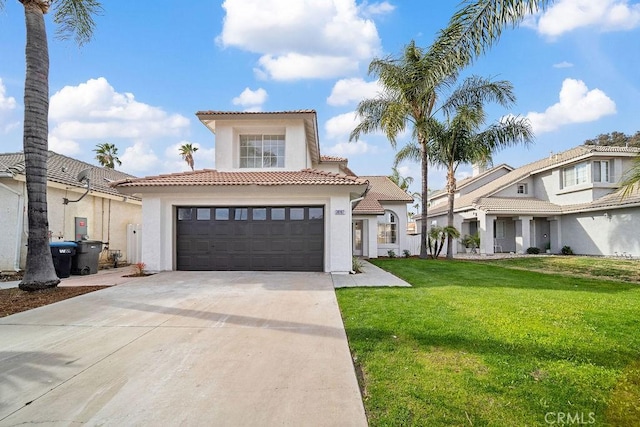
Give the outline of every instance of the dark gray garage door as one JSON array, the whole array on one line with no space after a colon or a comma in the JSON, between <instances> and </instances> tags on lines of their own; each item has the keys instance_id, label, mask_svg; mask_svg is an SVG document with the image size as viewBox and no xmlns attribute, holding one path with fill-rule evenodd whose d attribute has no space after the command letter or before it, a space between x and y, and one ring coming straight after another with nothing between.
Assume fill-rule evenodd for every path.
<instances>
[{"instance_id":1,"label":"dark gray garage door","mask_svg":"<svg viewBox=\"0 0 640 427\"><path fill-rule=\"evenodd\" d=\"M324 208L320 206L305 206L301 207L177 207L177 270L294 271L323 271L324 261Z\"/></svg>"}]
</instances>

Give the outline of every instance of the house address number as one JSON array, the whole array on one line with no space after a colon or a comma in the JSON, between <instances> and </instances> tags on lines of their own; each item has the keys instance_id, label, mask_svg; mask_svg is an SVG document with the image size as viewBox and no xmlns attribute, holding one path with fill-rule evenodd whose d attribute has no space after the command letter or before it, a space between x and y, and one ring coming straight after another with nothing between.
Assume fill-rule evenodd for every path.
<instances>
[{"instance_id":1,"label":"house address number","mask_svg":"<svg viewBox=\"0 0 640 427\"><path fill-rule=\"evenodd\" d=\"M335 210L335 215L346 215L346 211L344 210Z\"/></svg>"}]
</instances>

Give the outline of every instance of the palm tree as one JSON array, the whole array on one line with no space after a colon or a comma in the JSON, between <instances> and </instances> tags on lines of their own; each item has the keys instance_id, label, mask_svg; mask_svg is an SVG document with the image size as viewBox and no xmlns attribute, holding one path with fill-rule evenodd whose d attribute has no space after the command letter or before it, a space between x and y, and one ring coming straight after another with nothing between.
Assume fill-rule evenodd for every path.
<instances>
[{"instance_id":1,"label":"palm tree","mask_svg":"<svg viewBox=\"0 0 640 427\"><path fill-rule=\"evenodd\" d=\"M95 25L92 16L101 10L100 3L94 0L60 0L53 2L46 0L20 0L24 8L26 27L26 75L25 79L23 144L26 169L26 181L28 205L28 239L25 275L18 287L23 290L32 291L56 286L59 282L53 266L48 237L47 182L49 87L48 83L49 67L49 55L44 17L52 2L55 10L54 20L59 26L59 36L64 37L73 36L78 44L82 45L90 39ZM0 0L0 9L4 8L5 0Z\"/></svg>"},{"instance_id":2,"label":"palm tree","mask_svg":"<svg viewBox=\"0 0 640 427\"><path fill-rule=\"evenodd\" d=\"M102 166L107 168L114 169L115 168L115 164L122 165L122 163L118 157L118 151L117 147L113 144L107 143L103 143L97 145L93 151L96 152L96 159L100 164Z\"/></svg>"},{"instance_id":3,"label":"palm tree","mask_svg":"<svg viewBox=\"0 0 640 427\"><path fill-rule=\"evenodd\" d=\"M464 0L461 7L451 18L447 27L441 31L435 43L443 46L439 64L435 64L440 74L447 74L451 71L469 65L476 57L485 53L498 41L505 27L516 27L526 16L546 9L555 0Z\"/></svg>"},{"instance_id":4,"label":"palm tree","mask_svg":"<svg viewBox=\"0 0 640 427\"><path fill-rule=\"evenodd\" d=\"M193 155L199 148L190 143L185 143L179 147L179 153L184 161L189 165L192 171L194 170L194 162Z\"/></svg>"},{"instance_id":5,"label":"palm tree","mask_svg":"<svg viewBox=\"0 0 640 427\"><path fill-rule=\"evenodd\" d=\"M623 198L629 197L632 193L636 192L640 192L640 154L638 154L634 160L634 164L632 168L627 171L621 184L624 189L622 195Z\"/></svg>"},{"instance_id":6,"label":"palm tree","mask_svg":"<svg viewBox=\"0 0 640 427\"><path fill-rule=\"evenodd\" d=\"M420 258L427 258L427 229L426 224L428 181L428 152L427 147L429 136L425 127L426 121L433 113L438 91L454 81L455 73L442 74L434 71L441 55L449 48L445 44L435 44L425 53L412 41L405 47L401 58L374 59L369 66L369 73L378 77L383 90L376 98L364 100L358 104L357 113L361 121L351 133L350 140L358 140L361 135L370 133L382 129L394 149L396 147L397 137L404 132L407 127L411 127L413 139L417 142L413 146L421 163L422 218L421 225L421 241Z\"/></svg>"},{"instance_id":7,"label":"palm tree","mask_svg":"<svg viewBox=\"0 0 640 427\"><path fill-rule=\"evenodd\" d=\"M392 167L392 174L388 176L389 179L404 191L407 192L410 186L414 181L413 177L407 176L409 177L403 177L398 170L397 167Z\"/></svg>"},{"instance_id":8,"label":"palm tree","mask_svg":"<svg viewBox=\"0 0 640 427\"><path fill-rule=\"evenodd\" d=\"M446 187L448 199L447 226L454 227L454 200L456 188L455 172L461 163L477 163L486 164L491 162L492 154L499 149L521 143L527 144L531 143L533 135L528 118L508 116L484 130L480 131L486 120L484 109L485 98L479 99L469 99L472 103L457 105L452 116L446 115L443 123L434 118L430 118L427 124L432 141L429 154L431 164L447 167L447 183ZM502 106L508 107L514 97L511 84L506 81L492 83L485 80L487 89L493 85L490 91L486 95L492 96L491 91L502 92L502 96L498 97ZM453 258L453 239L451 233L447 237L447 259ZM468 81L479 78L470 76L456 91L465 92L467 87L476 85ZM453 98L466 99L466 95L454 93ZM398 153L401 160L403 153Z\"/></svg>"}]
</instances>

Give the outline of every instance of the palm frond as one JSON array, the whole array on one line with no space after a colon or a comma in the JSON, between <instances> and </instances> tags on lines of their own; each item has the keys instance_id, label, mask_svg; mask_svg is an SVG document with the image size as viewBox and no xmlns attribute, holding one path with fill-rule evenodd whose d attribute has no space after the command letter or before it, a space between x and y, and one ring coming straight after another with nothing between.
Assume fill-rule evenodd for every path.
<instances>
[{"instance_id":1,"label":"palm frond","mask_svg":"<svg viewBox=\"0 0 640 427\"><path fill-rule=\"evenodd\" d=\"M640 192L640 153L634 160L634 165L625 174L621 183L623 190L622 194L622 198L626 198L630 196L635 192Z\"/></svg>"},{"instance_id":2,"label":"palm frond","mask_svg":"<svg viewBox=\"0 0 640 427\"><path fill-rule=\"evenodd\" d=\"M66 39L73 37L77 44L81 46L88 42L92 38L95 28L94 16L99 15L103 10L101 3L95 0L51 0L55 10L54 15L54 22L59 25L56 34L60 39Z\"/></svg>"}]
</instances>

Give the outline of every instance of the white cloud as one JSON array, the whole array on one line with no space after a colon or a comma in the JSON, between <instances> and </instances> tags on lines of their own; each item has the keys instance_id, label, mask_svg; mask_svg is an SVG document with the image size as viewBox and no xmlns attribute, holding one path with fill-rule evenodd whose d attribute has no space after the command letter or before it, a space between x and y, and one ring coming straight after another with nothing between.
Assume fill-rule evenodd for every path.
<instances>
[{"instance_id":1,"label":"white cloud","mask_svg":"<svg viewBox=\"0 0 640 427\"><path fill-rule=\"evenodd\" d=\"M556 37L566 32L582 27L594 27L602 31L616 31L632 29L640 25L640 4L629 4L629 0L559 0L550 7L539 18L537 22L537 30L542 34L552 37Z\"/></svg>"},{"instance_id":2,"label":"white cloud","mask_svg":"<svg viewBox=\"0 0 640 427\"><path fill-rule=\"evenodd\" d=\"M153 169L158 164L159 159L147 142L137 141L131 146L126 148L123 154L119 157L122 162L122 169L132 174L143 174Z\"/></svg>"},{"instance_id":3,"label":"white cloud","mask_svg":"<svg viewBox=\"0 0 640 427\"><path fill-rule=\"evenodd\" d=\"M329 147L325 150L329 155L333 155L338 156L347 157L350 155L355 155L367 153L373 153L376 151L375 148L362 140L351 142L341 142Z\"/></svg>"},{"instance_id":4,"label":"white cloud","mask_svg":"<svg viewBox=\"0 0 640 427\"><path fill-rule=\"evenodd\" d=\"M73 156L81 153L82 151L78 142L71 140L65 139L61 139L53 135L49 135L48 140L48 148L52 151L70 156Z\"/></svg>"},{"instance_id":5,"label":"white cloud","mask_svg":"<svg viewBox=\"0 0 640 427\"><path fill-rule=\"evenodd\" d=\"M553 65L554 68L570 68L574 66L574 64L567 61L562 61L562 62L554 64Z\"/></svg>"},{"instance_id":6,"label":"white cloud","mask_svg":"<svg viewBox=\"0 0 640 427\"><path fill-rule=\"evenodd\" d=\"M543 113L535 112L530 112L525 116L530 120L533 130L537 134L554 130L563 125L574 123L581 123L594 121L604 116L616 113L616 107L615 102L608 97L602 90L598 89L589 90L585 83L581 80L569 79L564 79L559 95L559 102L546 109Z\"/></svg>"},{"instance_id":7,"label":"white cloud","mask_svg":"<svg viewBox=\"0 0 640 427\"><path fill-rule=\"evenodd\" d=\"M348 137L355 127L358 125L359 121L356 113L352 111L353 112L346 113L330 118L325 124L326 137L330 139L335 139Z\"/></svg>"},{"instance_id":8,"label":"white cloud","mask_svg":"<svg viewBox=\"0 0 640 427\"><path fill-rule=\"evenodd\" d=\"M2 79L0 77L0 110L12 110L16 108L16 101L14 97L7 96L6 92L6 88L3 83Z\"/></svg>"},{"instance_id":9,"label":"white cloud","mask_svg":"<svg viewBox=\"0 0 640 427\"><path fill-rule=\"evenodd\" d=\"M327 99L327 103L332 106L336 106L347 105L352 102L359 102L365 99L375 98L382 89L378 81L367 82L360 78L350 78L348 79L343 79L336 82L329 97Z\"/></svg>"},{"instance_id":10,"label":"white cloud","mask_svg":"<svg viewBox=\"0 0 640 427\"><path fill-rule=\"evenodd\" d=\"M252 111L259 111L261 107L266 101L268 97L267 91L262 88L259 88L254 91L247 87L238 97L234 97L232 101L234 105L240 105L244 107L248 107Z\"/></svg>"},{"instance_id":11,"label":"white cloud","mask_svg":"<svg viewBox=\"0 0 640 427\"><path fill-rule=\"evenodd\" d=\"M49 139L51 149L62 154L73 155L80 153L80 141L95 140L101 142L121 139L136 140L134 146L127 148L120 160L129 159L127 166L131 171L141 171L146 165L150 171L152 165L148 164L148 160L157 160L151 149L144 143L165 137L181 135L188 130L190 123L186 117L178 114L170 114L160 108L137 101L132 93L117 93L104 77L100 77L75 86L66 86L51 96L49 117L51 124ZM135 158L138 153L141 157Z\"/></svg>"},{"instance_id":12,"label":"white cloud","mask_svg":"<svg viewBox=\"0 0 640 427\"><path fill-rule=\"evenodd\" d=\"M7 95L6 88L3 83L2 79L0 77L0 129L3 133L7 133L11 130L18 127L21 122L14 120L13 115L13 110L15 110L17 105L15 98Z\"/></svg>"},{"instance_id":13,"label":"white cloud","mask_svg":"<svg viewBox=\"0 0 640 427\"><path fill-rule=\"evenodd\" d=\"M390 13L395 10L395 6L384 0L383 2L368 4L365 2L363 6L363 9L366 15L381 15Z\"/></svg>"},{"instance_id":14,"label":"white cloud","mask_svg":"<svg viewBox=\"0 0 640 427\"><path fill-rule=\"evenodd\" d=\"M278 80L291 80L309 78L334 78L354 73L362 61L367 62L380 51L381 44L374 21L363 16L367 13L372 14L388 13L392 6L385 2L373 4L364 8L359 7L354 0L295 0L225 0L222 6L226 12L222 31L217 40L224 47L234 47L262 55L255 73L260 77Z\"/></svg>"}]
</instances>

